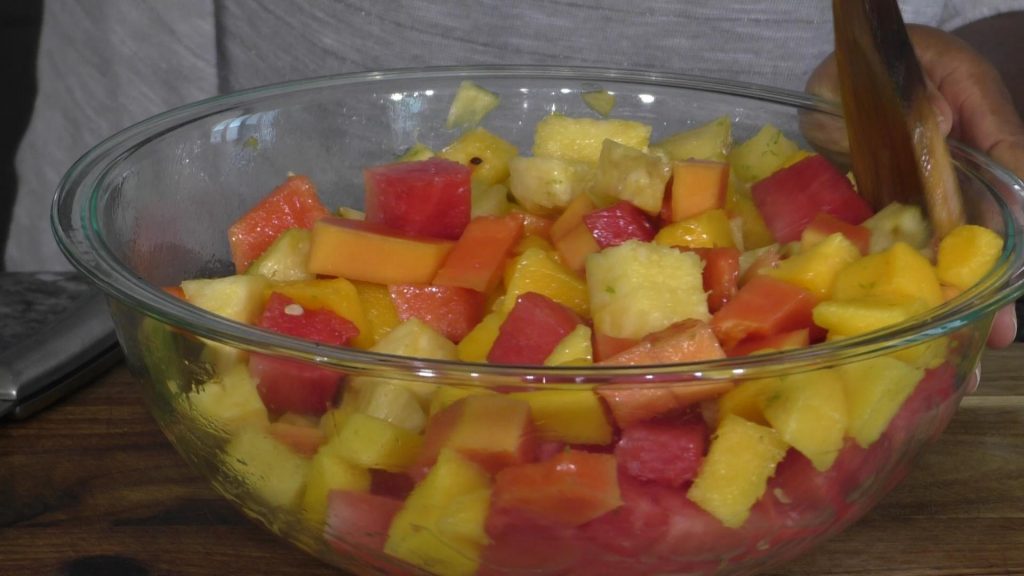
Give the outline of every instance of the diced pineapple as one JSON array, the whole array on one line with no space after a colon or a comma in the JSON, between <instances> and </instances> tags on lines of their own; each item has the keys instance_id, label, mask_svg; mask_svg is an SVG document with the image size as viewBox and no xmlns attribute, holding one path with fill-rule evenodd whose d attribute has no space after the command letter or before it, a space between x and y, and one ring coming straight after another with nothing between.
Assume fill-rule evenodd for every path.
<instances>
[{"instance_id":1,"label":"diced pineapple","mask_svg":"<svg viewBox=\"0 0 1024 576\"><path fill-rule=\"evenodd\" d=\"M317 279L300 282L273 285L268 288L268 292L276 292L286 295L304 308L311 310L325 309L352 322L358 328L359 332L352 342L355 347L368 348L375 343L372 326L364 311L362 300L355 285L347 279L341 278Z\"/></svg>"},{"instance_id":2,"label":"diced pineapple","mask_svg":"<svg viewBox=\"0 0 1024 576\"><path fill-rule=\"evenodd\" d=\"M589 193L597 205L608 205L617 200L626 200L650 215L657 215L662 207L666 185L672 174L671 164L665 161L660 156L606 139L601 148L593 185Z\"/></svg>"},{"instance_id":3,"label":"diced pineapple","mask_svg":"<svg viewBox=\"0 0 1024 576\"><path fill-rule=\"evenodd\" d=\"M559 342L549 356L545 359L544 364L549 366L570 365L588 365L593 363L592 330L587 326L581 323Z\"/></svg>"},{"instance_id":4,"label":"diced pineapple","mask_svg":"<svg viewBox=\"0 0 1024 576\"><path fill-rule=\"evenodd\" d=\"M914 298L906 299L888 299L867 297L858 299L824 301L816 305L813 311L813 319L815 324L833 333L845 336L854 336L902 322L915 315L927 310L929 306L923 300Z\"/></svg>"},{"instance_id":5,"label":"diced pineapple","mask_svg":"<svg viewBox=\"0 0 1024 576\"><path fill-rule=\"evenodd\" d=\"M475 126L500 103L500 97L496 94L483 88L469 80L461 82L448 113L446 124L447 129L463 128Z\"/></svg>"},{"instance_id":6,"label":"diced pineapple","mask_svg":"<svg viewBox=\"0 0 1024 576\"><path fill-rule=\"evenodd\" d=\"M426 416L417 396L401 383L377 378L368 379L364 378L355 378L350 385L358 390L355 409L359 412L391 423L416 433L421 432L426 425Z\"/></svg>"},{"instance_id":7,"label":"diced pineapple","mask_svg":"<svg viewBox=\"0 0 1024 576\"><path fill-rule=\"evenodd\" d=\"M256 384L245 365L239 364L233 366L189 393L188 398L191 407L205 417L211 420L220 428L229 433L248 427L257 427L268 424L268 413L257 391Z\"/></svg>"},{"instance_id":8,"label":"diced pineapple","mask_svg":"<svg viewBox=\"0 0 1024 576\"><path fill-rule=\"evenodd\" d=\"M943 300L941 288L934 268L930 262L915 249L903 242L897 242L885 251L863 257L842 269L836 276L833 286L832 297L837 300L876 298L892 300L922 299L930 308L939 305Z\"/></svg>"},{"instance_id":9,"label":"diced pineapple","mask_svg":"<svg viewBox=\"0 0 1024 576\"><path fill-rule=\"evenodd\" d=\"M302 500L303 515L312 525L322 525L326 516L328 493L334 490L365 492L369 490L371 485L371 474L367 469L356 466L333 454L320 450L311 461L306 485Z\"/></svg>"},{"instance_id":10,"label":"diced pineapple","mask_svg":"<svg viewBox=\"0 0 1024 576\"><path fill-rule=\"evenodd\" d=\"M738 528L745 522L752 507L763 495L769 478L773 475L777 465L785 456L788 446L774 429L749 422L735 415L728 415L722 419L712 439L708 453L702 463L697 476L687 493L689 499L718 519L727 527Z\"/></svg>"},{"instance_id":11,"label":"diced pineapple","mask_svg":"<svg viewBox=\"0 0 1024 576\"><path fill-rule=\"evenodd\" d=\"M390 295L388 288L384 285L360 281L353 283L358 293L365 317L369 323L374 342L378 342L388 333L400 323L397 312Z\"/></svg>"},{"instance_id":12,"label":"diced pineapple","mask_svg":"<svg viewBox=\"0 0 1024 576\"><path fill-rule=\"evenodd\" d=\"M691 248L735 247L732 231L732 226L728 216L723 209L711 209L692 217L673 223L661 228L655 237L654 242L666 246L675 246Z\"/></svg>"},{"instance_id":13,"label":"diced pineapple","mask_svg":"<svg viewBox=\"0 0 1024 576\"><path fill-rule=\"evenodd\" d=\"M821 301L830 297L832 285L839 271L861 257L858 248L843 235L839 233L833 233L820 242L780 262L777 267L766 271L765 274L805 288L811 292Z\"/></svg>"},{"instance_id":14,"label":"diced pineapple","mask_svg":"<svg viewBox=\"0 0 1024 576\"><path fill-rule=\"evenodd\" d=\"M473 179L471 191L471 218L476 218L482 216L501 216L509 212L510 206L508 198L509 190L505 184L487 184Z\"/></svg>"},{"instance_id":15,"label":"diced pineapple","mask_svg":"<svg viewBox=\"0 0 1024 576\"><path fill-rule=\"evenodd\" d=\"M468 396L476 394L490 394L495 392L487 388L476 386L460 386L447 385L440 386L432 398L428 411L430 418L439 412L459 400Z\"/></svg>"},{"instance_id":16,"label":"diced pineapple","mask_svg":"<svg viewBox=\"0 0 1024 576\"><path fill-rule=\"evenodd\" d=\"M817 469L823 471L830 468L843 445L843 441L848 425L847 407L842 378L834 371L827 368L815 371L785 376L765 400L764 415L770 424L779 434L784 441L805 455Z\"/></svg>"},{"instance_id":17,"label":"diced pineapple","mask_svg":"<svg viewBox=\"0 0 1024 576\"><path fill-rule=\"evenodd\" d=\"M457 360L456 345L418 318L410 318L390 331L369 350L386 354L443 360ZM416 395L421 405L425 407L429 402L431 396L437 388L437 384L426 379L391 379L365 376L357 378L360 386L368 387L381 383L388 383L400 385Z\"/></svg>"},{"instance_id":18,"label":"diced pineapple","mask_svg":"<svg viewBox=\"0 0 1024 576\"><path fill-rule=\"evenodd\" d=\"M365 212L346 206L342 206L337 209L337 215L342 218L350 220L354 220L365 221Z\"/></svg>"},{"instance_id":19,"label":"diced pineapple","mask_svg":"<svg viewBox=\"0 0 1024 576\"><path fill-rule=\"evenodd\" d=\"M284 231L249 267L245 273L252 275L259 275L273 281L283 282L307 280L314 278L313 274L309 272L306 263L308 259L310 247L310 231L302 228L295 228Z\"/></svg>"},{"instance_id":20,"label":"diced pineapple","mask_svg":"<svg viewBox=\"0 0 1024 576\"><path fill-rule=\"evenodd\" d=\"M530 411L535 428L541 439L576 444L608 445L611 441L613 430L608 420L604 406L596 393L592 390L545 390L510 394L510 396L526 401L530 406Z\"/></svg>"},{"instance_id":21,"label":"diced pineapple","mask_svg":"<svg viewBox=\"0 0 1024 576\"><path fill-rule=\"evenodd\" d=\"M408 469L414 462L422 445L422 436L389 422L358 412L354 412L347 417L339 430L320 450L332 454L360 467L398 472Z\"/></svg>"},{"instance_id":22,"label":"diced pineapple","mask_svg":"<svg viewBox=\"0 0 1024 576\"><path fill-rule=\"evenodd\" d=\"M917 249L924 249L929 243L931 236L930 228L919 206L896 203L892 203L880 210L861 224L870 230L869 253L877 253L888 249L897 242L903 242Z\"/></svg>"},{"instance_id":23,"label":"diced pineapple","mask_svg":"<svg viewBox=\"0 0 1024 576\"><path fill-rule=\"evenodd\" d=\"M554 214L562 210L575 198L588 190L594 177L594 168L591 164L551 157L525 157L519 156L509 160L509 191L516 200L529 211L540 214Z\"/></svg>"},{"instance_id":24,"label":"diced pineapple","mask_svg":"<svg viewBox=\"0 0 1024 576\"><path fill-rule=\"evenodd\" d=\"M199 279L182 281L181 286L187 301L194 305L233 321L249 324L254 324L263 310L264 292L269 282L264 276L243 274L211 279Z\"/></svg>"},{"instance_id":25,"label":"diced pineapple","mask_svg":"<svg viewBox=\"0 0 1024 576\"><path fill-rule=\"evenodd\" d=\"M483 524L488 513L481 506L489 504L491 485L489 475L481 468L452 450L442 449L436 463L424 479L416 486L392 521L384 549L386 553L410 563L431 573L458 576L474 574L479 566L482 549L487 540Z\"/></svg>"},{"instance_id":26,"label":"diced pineapple","mask_svg":"<svg viewBox=\"0 0 1024 576\"><path fill-rule=\"evenodd\" d=\"M602 90L595 90L582 93L581 97L585 104L591 109L602 116L606 117L610 114L616 103L616 96L612 93Z\"/></svg>"},{"instance_id":27,"label":"diced pineapple","mask_svg":"<svg viewBox=\"0 0 1024 576\"><path fill-rule=\"evenodd\" d=\"M694 128L674 134L652 145L651 149L663 152L670 160L707 160L720 162L725 160L732 146L731 123L729 117L723 116Z\"/></svg>"},{"instance_id":28,"label":"diced pineapple","mask_svg":"<svg viewBox=\"0 0 1024 576\"><path fill-rule=\"evenodd\" d=\"M457 345L457 351L458 359L465 362L485 362L488 354L499 332L500 327L507 315L507 310L499 309L486 315Z\"/></svg>"},{"instance_id":29,"label":"diced pineapple","mask_svg":"<svg viewBox=\"0 0 1024 576\"><path fill-rule=\"evenodd\" d=\"M765 124L754 136L733 148L729 155L729 161L736 176L747 182L755 182L768 176L782 167L785 161L798 151L798 146L792 141L786 138L779 129L770 124Z\"/></svg>"},{"instance_id":30,"label":"diced pineapple","mask_svg":"<svg viewBox=\"0 0 1024 576\"><path fill-rule=\"evenodd\" d=\"M355 413L359 395L358 390L350 386L346 386L342 393L340 405L324 413L320 418L318 426L323 433L325 437L329 439L337 434L351 414Z\"/></svg>"},{"instance_id":31,"label":"diced pineapple","mask_svg":"<svg viewBox=\"0 0 1024 576\"><path fill-rule=\"evenodd\" d=\"M962 225L955 228L941 240L938 248L936 270L940 281L964 290L976 284L993 266L999 257L1003 247L1003 239L990 229L974 225Z\"/></svg>"},{"instance_id":32,"label":"diced pineapple","mask_svg":"<svg viewBox=\"0 0 1024 576\"><path fill-rule=\"evenodd\" d=\"M600 155L602 146L605 140L611 140L627 146L641 150L646 150L650 140L651 126L633 121L617 119L608 119L574 118L553 114L542 119L536 126L533 149L533 156L551 157L596 164Z\"/></svg>"},{"instance_id":33,"label":"diced pineapple","mask_svg":"<svg viewBox=\"0 0 1024 576\"><path fill-rule=\"evenodd\" d=\"M491 185L505 181L509 175L509 161L519 153L514 145L481 127L476 128L465 133L441 151L438 156L469 166L472 170L472 178Z\"/></svg>"},{"instance_id":34,"label":"diced pineapple","mask_svg":"<svg viewBox=\"0 0 1024 576\"><path fill-rule=\"evenodd\" d=\"M566 267L555 260L549 253L537 248L529 248L514 260L507 275L507 288L503 303L503 309L507 312L513 308L519 295L529 292L536 292L566 306L581 316L589 317L590 309L586 282Z\"/></svg>"},{"instance_id":35,"label":"diced pineapple","mask_svg":"<svg viewBox=\"0 0 1024 576\"><path fill-rule=\"evenodd\" d=\"M304 489L309 469L309 460L297 454L271 436L264 427L247 427L238 431L225 448L224 457L225 468L236 474L245 484L251 490L269 505L280 507L292 507L298 505Z\"/></svg>"},{"instance_id":36,"label":"diced pineapple","mask_svg":"<svg viewBox=\"0 0 1024 576\"><path fill-rule=\"evenodd\" d=\"M768 424L763 413L765 402L771 395L776 387L780 385L781 379L777 377L771 377L744 381L725 393L718 401L718 418L723 419L728 415L735 415L751 422L764 425Z\"/></svg>"},{"instance_id":37,"label":"diced pineapple","mask_svg":"<svg viewBox=\"0 0 1024 576\"><path fill-rule=\"evenodd\" d=\"M684 252L661 245L630 240L620 245L606 249L588 258L586 267L592 316L595 330L604 335L616 338L638 339L686 319L706 320L710 317L702 281L702 261L694 252Z\"/></svg>"},{"instance_id":38,"label":"diced pineapple","mask_svg":"<svg viewBox=\"0 0 1024 576\"><path fill-rule=\"evenodd\" d=\"M417 142L402 154L397 160L399 162L412 162L424 160L434 157L434 152L426 145Z\"/></svg>"},{"instance_id":39,"label":"diced pineapple","mask_svg":"<svg viewBox=\"0 0 1024 576\"><path fill-rule=\"evenodd\" d=\"M839 366L836 370L841 377L847 402L849 417L847 434L863 447L867 447L874 443L885 430L891 420L922 378L924 370L889 356L881 356Z\"/></svg>"}]
</instances>

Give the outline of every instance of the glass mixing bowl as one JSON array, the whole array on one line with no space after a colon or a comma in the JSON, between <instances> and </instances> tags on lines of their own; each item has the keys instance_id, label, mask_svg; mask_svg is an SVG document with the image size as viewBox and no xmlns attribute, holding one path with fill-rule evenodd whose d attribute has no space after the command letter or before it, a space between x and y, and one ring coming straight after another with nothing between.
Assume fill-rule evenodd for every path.
<instances>
[{"instance_id":1,"label":"glass mixing bowl","mask_svg":"<svg viewBox=\"0 0 1024 576\"><path fill-rule=\"evenodd\" d=\"M225 496L276 533L330 563L359 574L748 574L782 562L841 530L866 512L902 478L918 451L944 429L970 382L995 311L1022 294L1021 182L981 154L959 144L952 147L971 221L993 229L1006 240L995 267L976 285L924 315L874 333L797 350L694 363L640 367L520 367L467 364L322 346L236 323L201 310L161 289L186 279L233 274L225 230L292 171L311 177L327 206L362 208L362 168L390 161L418 143L441 148L458 134L445 128L446 115L461 81L472 80L502 98L483 124L524 151L529 150L536 122L551 113L595 117L580 95L600 89L615 94L614 116L653 125L653 140L724 115L732 120L734 140L743 140L768 121L802 144L799 127L836 121L834 107L803 94L691 76L604 69L489 67L408 70L326 77L259 88L183 106L132 126L96 146L70 169L57 192L51 220L60 245L69 260L107 294L120 341L155 419L182 456ZM245 361L248 356L288 363L299 377L312 371L364 389L397 385L430 397L459 397L481 389L499 392L561 390L593 395L593 389L672 393L697 389L755 388L759 383L853 375L855 389L880 396L898 394L899 374L910 372L912 388L879 439L863 447L849 439L831 467L820 472L793 449L778 465L747 520L729 528L689 500L686 489L636 480L619 471L615 495L598 494L611 509L595 517L584 512L601 488L587 479L581 453L606 463L617 454L610 447L544 442L537 453L577 476L573 483L537 482L535 516L490 510L493 476L450 455L421 482L426 469L366 460L366 450L418 450L423 433L383 433L335 447L331 461L316 463L308 456L348 423L344 405L320 421L270 414L260 405ZM507 433L506 413L496 409L474 432L486 445ZM758 466L758 449L739 447L726 460L738 470ZM711 399L699 411L714 425L716 403ZM553 503L564 523L541 519Z\"/></svg>"}]
</instances>

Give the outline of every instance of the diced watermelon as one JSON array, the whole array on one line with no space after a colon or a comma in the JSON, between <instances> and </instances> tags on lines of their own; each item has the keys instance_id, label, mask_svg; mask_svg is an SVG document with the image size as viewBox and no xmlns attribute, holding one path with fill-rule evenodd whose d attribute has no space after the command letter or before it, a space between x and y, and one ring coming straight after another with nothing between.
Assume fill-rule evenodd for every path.
<instances>
[{"instance_id":1,"label":"diced watermelon","mask_svg":"<svg viewBox=\"0 0 1024 576\"><path fill-rule=\"evenodd\" d=\"M485 298L482 293L464 287L405 284L389 286L389 292L396 311L401 322L416 317L456 344L477 325L484 316Z\"/></svg>"},{"instance_id":2,"label":"diced watermelon","mask_svg":"<svg viewBox=\"0 0 1024 576\"><path fill-rule=\"evenodd\" d=\"M586 227L591 233L601 249L616 246L632 239L648 242L654 238L655 230L653 225L645 213L628 201L620 201L608 207L593 211L584 215L582 219Z\"/></svg>"},{"instance_id":3,"label":"diced watermelon","mask_svg":"<svg viewBox=\"0 0 1024 576\"><path fill-rule=\"evenodd\" d=\"M400 500L368 493L339 490L329 491L326 522L324 536L329 545L339 553L345 555L353 554L364 560L370 560L383 549L391 521L403 504Z\"/></svg>"},{"instance_id":4,"label":"diced watermelon","mask_svg":"<svg viewBox=\"0 0 1024 576\"><path fill-rule=\"evenodd\" d=\"M625 429L615 449L615 455L621 468L632 477L655 482L672 487L679 487L695 478L704 456L708 440L708 429L702 418L676 418L638 423Z\"/></svg>"},{"instance_id":5,"label":"diced watermelon","mask_svg":"<svg viewBox=\"0 0 1024 576\"><path fill-rule=\"evenodd\" d=\"M257 390L266 407L271 411L318 415L323 414L333 403L342 374L337 372L291 359L253 353L249 361L250 372L258 382ZM334 346L343 346L358 335L358 328L351 322L326 309L306 310L287 296L274 292L269 298L258 324L262 328L288 335Z\"/></svg>"},{"instance_id":6,"label":"diced watermelon","mask_svg":"<svg viewBox=\"0 0 1024 576\"><path fill-rule=\"evenodd\" d=\"M541 365L554 349L580 322L579 317L568 308L543 295L531 291L518 296L515 304L500 327L498 335L487 356L487 362L499 364Z\"/></svg>"},{"instance_id":7,"label":"diced watermelon","mask_svg":"<svg viewBox=\"0 0 1024 576\"><path fill-rule=\"evenodd\" d=\"M956 369L952 364L947 362L935 368L926 370L919 383L894 416L882 437L900 450L909 442L923 441L925 437L914 436L919 428L926 431L930 428L934 428L936 434L944 428L956 407L953 399L956 389Z\"/></svg>"},{"instance_id":8,"label":"diced watermelon","mask_svg":"<svg viewBox=\"0 0 1024 576\"><path fill-rule=\"evenodd\" d=\"M801 234L819 212L825 212L849 224L859 224L871 216L873 211L866 201L859 196L846 176L821 155L812 155L755 183L751 188L752 197L766 224L778 242L785 243L798 240Z\"/></svg>"},{"instance_id":9,"label":"diced watermelon","mask_svg":"<svg viewBox=\"0 0 1024 576\"><path fill-rule=\"evenodd\" d=\"M315 186L307 177L299 175L289 176L286 180L240 218L229 228L228 236L233 262L238 273L245 272L249 265L269 247L280 234L291 228L303 228L310 229L319 218L325 216L328 212L319 199Z\"/></svg>"},{"instance_id":10,"label":"diced watermelon","mask_svg":"<svg viewBox=\"0 0 1024 576\"><path fill-rule=\"evenodd\" d=\"M622 556L633 557L644 553L664 538L668 529L669 519L666 511L651 495L645 483L620 471L619 482L623 505L580 527L583 537L598 545L598 547Z\"/></svg>"},{"instance_id":11,"label":"diced watermelon","mask_svg":"<svg viewBox=\"0 0 1024 576\"><path fill-rule=\"evenodd\" d=\"M700 256L704 264L703 275L703 287L707 294L708 308L711 313L716 312L735 295L738 287L740 267L740 251L734 247L714 247L710 248L697 248L691 249Z\"/></svg>"},{"instance_id":12,"label":"diced watermelon","mask_svg":"<svg viewBox=\"0 0 1024 576\"><path fill-rule=\"evenodd\" d=\"M511 576L519 574L529 574L533 576L561 576L578 563L587 549L586 542L580 537L577 528L546 524L509 509L497 510L492 508L486 522L486 531L492 542L483 550L479 576Z\"/></svg>"},{"instance_id":13,"label":"diced watermelon","mask_svg":"<svg viewBox=\"0 0 1024 576\"><path fill-rule=\"evenodd\" d=\"M449 160L435 157L417 162L399 162L371 167L364 170L366 221L378 223L412 236L424 236L455 240L460 236L470 221L471 211L471 168Z\"/></svg>"},{"instance_id":14,"label":"diced watermelon","mask_svg":"<svg viewBox=\"0 0 1024 576\"><path fill-rule=\"evenodd\" d=\"M765 338L778 334L813 326L812 311L817 302L813 294L807 290L790 283L760 274L752 279L737 292L735 296L712 316L711 326L724 348L729 349L747 338Z\"/></svg>"}]
</instances>

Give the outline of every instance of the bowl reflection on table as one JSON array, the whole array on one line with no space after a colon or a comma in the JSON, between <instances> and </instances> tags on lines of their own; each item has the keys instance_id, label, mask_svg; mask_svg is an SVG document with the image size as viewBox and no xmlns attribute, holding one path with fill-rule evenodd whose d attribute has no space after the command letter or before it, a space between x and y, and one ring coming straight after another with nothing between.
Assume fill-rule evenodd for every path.
<instances>
[{"instance_id":1,"label":"bowl reflection on table","mask_svg":"<svg viewBox=\"0 0 1024 576\"><path fill-rule=\"evenodd\" d=\"M798 116L834 115L832 107L803 95L743 84L685 76L597 69L507 67L402 71L329 77L267 87L196 103L152 118L101 143L73 166L63 181L54 206L54 227L65 255L107 293L121 343L155 418L182 456L240 508L288 540L334 564L362 574L426 573L383 550L391 520L414 484L402 470L372 470L362 490L338 491L319 504L303 506L301 496L310 461L292 452L269 451L266 415L231 390L247 381L244 358L257 354L313 365L369 386L395 381L430 390L487 388L502 391L615 387L678 389L717 383L743 384L834 370L873 375L894 358L919 370L919 383L880 438L864 448L849 440L829 470L820 473L792 449L779 465L765 492L741 526L729 529L689 501L685 491L624 479L620 487L624 504L594 526L551 527L513 518L488 518L486 535L461 533L453 516L472 513L472 498L449 494L421 517L432 519L409 533L437 551L436 573L536 574L747 574L789 559L857 520L903 477L919 449L943 430L961 399L979 357L994 311L1021 293L1020 182L975 152L956 145L953 151L970 218L1002 234L1006 245L995 267L981 282L922 318L875 333L795 351L687 364L646 367L507 367L388 356L359 350L322 347L225 320L192 307L159 289L187 279L234 274L225 230L290 172L307 175L317 186L325 205L362 208L362 169L392 160L419 142L437 150L459 134L443 126L459 83L470 79L501 96L484 125L524 151L530 149L535 124L550 113L593 117L580 95L598 89L616 94L614 116L653 125L653 140L721 116L730 117L737 142L770 121L799 142ZM217 394L224 403L215 419L202 406Z\"/></svg>"}]
</instances>

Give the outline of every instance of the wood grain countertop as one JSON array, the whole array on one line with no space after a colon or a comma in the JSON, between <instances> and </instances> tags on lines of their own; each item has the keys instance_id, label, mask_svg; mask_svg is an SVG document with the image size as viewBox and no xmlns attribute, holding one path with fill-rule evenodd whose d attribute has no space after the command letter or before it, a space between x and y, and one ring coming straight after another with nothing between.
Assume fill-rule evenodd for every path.
<instances>
[{"instance_id":1,"label":"wood grain countertop","mask_svg":"<svg viewBox=\"0 0 1024 576\"><path fill-rule=\"evenodd\" d=\"M0 575L134 576L139 575L338 575L337 571L293 547L252 522L218 495L180 459L146 410L137 387L124 367L118 367L90 386L29 420L0 424ZM770 573L776 576L847 575L941 576L1024 575L1024 343L1005 350L986 352L980 392L965 399L954 421L937 443L927 449L912 474L872 512L852 528L798 560Z\"/></svg>"}]
</instances>

